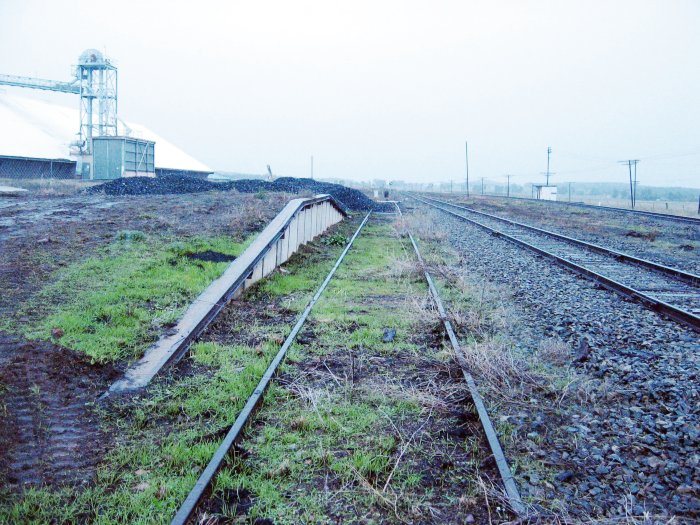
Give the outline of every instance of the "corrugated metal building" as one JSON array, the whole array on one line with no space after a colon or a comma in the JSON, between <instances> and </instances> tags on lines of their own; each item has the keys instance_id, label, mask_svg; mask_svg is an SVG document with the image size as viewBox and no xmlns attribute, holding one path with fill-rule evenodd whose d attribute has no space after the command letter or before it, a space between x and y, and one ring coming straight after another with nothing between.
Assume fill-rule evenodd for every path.
<instances>
[{"instance_id":1,"label":"corrugated metal building","mask_svg":"<svg viewBox=\"0 0 700 525\"><path fill-rule=\"evenodd\" d=\"M155 177L154 154L155 142L126 137L96 137L92 138L93 154L92 173L88 173L87 178L97 180L113 179L123 177L144 176Z\"/></svg>"}]
</instances>

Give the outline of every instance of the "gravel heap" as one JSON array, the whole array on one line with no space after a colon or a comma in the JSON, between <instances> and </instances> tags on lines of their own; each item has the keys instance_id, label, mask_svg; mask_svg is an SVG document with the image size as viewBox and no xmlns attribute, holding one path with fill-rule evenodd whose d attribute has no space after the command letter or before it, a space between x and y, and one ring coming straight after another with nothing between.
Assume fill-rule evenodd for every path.
<instances>
[{"instance_id":1,"label":"gravel heap","mask_svg":"<svg viewBox=\"0 0 700 525\"><path fill-rule=\"evenodd\" d=\"M327 183L305 178L282 177L270 182L262 180L249 179L221 182L212 182L205 179L200 179L184 176L169 175L154 178L142 177L118 178L88 189L87 193L104 193L110 195L154 195L195 193L211 191L227 191L234 190L244 193L254 193L262 191L295 193L310 192L317 194L330 194L347 209L367 211L372 210L383 211L386 206L373 201L360 191L337 184Z\"/></svg>"}]
</instances>

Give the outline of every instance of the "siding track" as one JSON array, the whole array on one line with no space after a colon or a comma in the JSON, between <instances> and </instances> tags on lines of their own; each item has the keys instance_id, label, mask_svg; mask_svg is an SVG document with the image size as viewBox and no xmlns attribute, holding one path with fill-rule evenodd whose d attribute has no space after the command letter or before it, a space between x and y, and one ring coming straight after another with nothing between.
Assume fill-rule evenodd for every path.
<instances>
[{"instance_id":1,"label":"siding track","mask_svg":"<svg viewBox=\"0 0 700 525\"><path fill-rule=\"evenodd\" d=\"M305 322L315 304L321 296L356 239L359 235L370 217L371 211L365 217L341 254L333 267L298 319L295 325L261 379L219 447L172 520L170 525L185 525L193 515L200 500L208 488L225 459L230 449L240 437L248 421L261 401L268 386L285 356Z\"/></svg>"}]
</instances>

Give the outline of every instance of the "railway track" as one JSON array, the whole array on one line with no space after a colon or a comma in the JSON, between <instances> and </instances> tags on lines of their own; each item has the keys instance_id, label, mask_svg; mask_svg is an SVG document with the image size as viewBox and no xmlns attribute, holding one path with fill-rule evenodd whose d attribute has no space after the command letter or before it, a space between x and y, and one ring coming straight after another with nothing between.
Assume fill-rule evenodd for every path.
<instances>
[{"instance_id":1,"label":"railway track","mask_svg":"<svg viewBox=\"0 0 700 525\"><path fill-rule=\"evenodd\" d=\"M478 226L487 231L551 259L557 263L597 282L602 286L638 302L663 315L700 331L700 276L587 242L546 230L430 197L409 195L416 200L450 215Z\"/></svg>"},{"instance_id":2,"label":"railway track","mask_svg":"<svg viewBox=\"0 0 700 525\"><path fill-rule=\"evenodd\" d=\"M680 223L700 225L700 217L693 217L657 212L616 207L591 204L580 202L550 201L524 197L511 197L500 195L486 195L486 197L530 201L540 203L547 205L556 205L571 206L589 208L615 213L622 213L648 217Z\"/></svg>"},{"instance_id":3,"label":"railway track","mask_svg":"<svg viewBox=\"0 0 700 525\"><path fill-rule=\"evenodd\" d=\"M497 435L475 381L469 370L460 345L436 287L430 274L426 268L417 244L411 233L407 232L420 266L423 271L432 298L449 339L467 385L493 456L497 465L510 507L518 515L525 515L526 511L510 468L501 446ZM396 204L398 214L402 215L400 207Z\"/></svg>"},{"instance_id":4,"label":"railway track","mask_svg":"<svg viewBox=\"0 0 700 525\"><path fill-rule=\"evenodd\" d=\"M262 400L265 392L280 365L305 322L315 304L321 296L356 239L370 218L371 212L366 215L327 276L300 316L294 326L265 372L232 426L172 520L170 525L186 525L194 514L200 501L209 487L223 463L230 449L240 438L247 423Z\"/></svg>"},{"instance_id":5,"label":"railway track","mask_svg":"<svg viewBox=\"0 0 700 525\"><path fill-rule=\"evenodd\" d=\"M231 448L239 441L245 428L263 397L278 368L312 310L314 304L318 301L356 239L370 218L369 213L361 223L329 273L299 318L247 401L240 413L185 500L171 521L171 525L184 525L190 522L196 514L200 503L204 498ZM483 430L503 485L504 497L512 511L519 516L524 516L526 512L513 476L500 444L496 433L474 379L469 372L458 341L436 288L429 273L425 268L419 249L412 235L408 233L417 258L423 270L433 300L455 353L455 358L461 369ZM402 211L397 206L398 214Z\"/></svg>"}]
</instances>

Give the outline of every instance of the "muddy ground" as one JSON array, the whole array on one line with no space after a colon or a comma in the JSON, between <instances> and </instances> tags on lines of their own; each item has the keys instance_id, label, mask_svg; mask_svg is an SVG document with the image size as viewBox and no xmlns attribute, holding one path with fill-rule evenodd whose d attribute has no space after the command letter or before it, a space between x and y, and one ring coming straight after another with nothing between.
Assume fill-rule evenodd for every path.
<instances>
[{"instance_id":1,"label":"muddy ground","mask_svg":"<svg viewBox=\"0 0 700 525\"><path fill-rule=\"evenodd\" d=\"M111 365L92 365L85 356L47 342L28 341L0 332L0 372L2 395L0 399L0 411L3 423L0 427L0 470L8 486L20 489L27 486L60 483L87 483L92 479L97 465L111 443L110 438L100 427L95 405L97 398L118 375Z\"/></svg>"}]
</instances>

